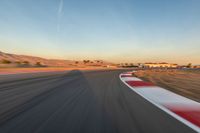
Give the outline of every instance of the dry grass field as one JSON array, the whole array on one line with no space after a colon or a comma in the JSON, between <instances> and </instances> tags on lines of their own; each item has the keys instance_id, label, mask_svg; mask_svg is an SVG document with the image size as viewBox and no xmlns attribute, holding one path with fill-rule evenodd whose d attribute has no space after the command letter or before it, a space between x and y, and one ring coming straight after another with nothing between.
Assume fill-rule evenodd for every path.
<instances>
[{"instance_id":1,"label":"dry grass field","mask_svg":"<svg viewBox=\"0 0 200 133\"><path fill-rule=\"evenodd\" d=\"M46 67L40 68L34 67L36 68L0 68L0 75L9 74L25 73L43 72L48 72L63 71L79 70L99 70L103 69L104 71L104 69L108 70L117 69L115 68L98 67L70 67L72 68L68 67Z\"/></svg>"},{"instance_id":2,"label":"dry grass field","mask_svg":"<svg viewBox=\"0 0 200 133\"><path fill-rule=\"evenodd\" d=\"M200 102L200 70L140 70L135 73L135 75L138 77L146 81L150 81L159 86L184 96L197 101Z\"/></svg>"}]
</instances>

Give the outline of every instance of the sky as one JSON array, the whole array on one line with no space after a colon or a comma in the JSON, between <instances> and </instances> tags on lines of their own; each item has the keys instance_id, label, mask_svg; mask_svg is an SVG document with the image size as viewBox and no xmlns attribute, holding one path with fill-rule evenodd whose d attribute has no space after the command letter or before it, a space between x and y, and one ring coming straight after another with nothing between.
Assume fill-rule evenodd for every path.
<instances>
[{"instance_id":1,"label":"sky","mask_svg":"<svg viewBox=\"0 0 200 133\"><path fill-rule=\"evenodd\" d=\"M166 62L184 64L189 63L200 64L200 0L47 0L0 0L0 51L18 54L23 54L50 58L79 60L86 59L101 59L117 63L126 62Z\"/></svg>"}]
</instances>

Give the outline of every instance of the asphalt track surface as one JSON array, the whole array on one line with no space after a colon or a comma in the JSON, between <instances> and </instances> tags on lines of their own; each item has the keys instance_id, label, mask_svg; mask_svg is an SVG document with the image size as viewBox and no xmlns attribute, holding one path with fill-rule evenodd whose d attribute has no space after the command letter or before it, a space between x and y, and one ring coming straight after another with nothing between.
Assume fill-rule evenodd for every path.
<instances>
[{"instance_id":1,"label":"asphalt track surface","mask_svg":"<svg viewBox=\"0 0 200 133\"><path fill-rule=\"evenodd\" d=\"M0 76L0 133L193 133L194 131L174 118L170 116L150 103L134 92L120 81L119 74L123 72L123 70L104 71L76 71L52 73L30 74L26 74L6 76Z\"/></svg>"}]
</instances>

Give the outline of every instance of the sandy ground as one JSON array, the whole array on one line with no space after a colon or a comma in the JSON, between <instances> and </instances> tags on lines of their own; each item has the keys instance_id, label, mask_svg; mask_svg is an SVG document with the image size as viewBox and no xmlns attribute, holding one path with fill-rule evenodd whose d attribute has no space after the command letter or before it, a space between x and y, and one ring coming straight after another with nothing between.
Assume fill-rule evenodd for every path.
<instances>
[{"instance_id":1,"label":"sandy ground","mask_svg":"<svg viewBox=\"0 0 200 133\"><path fill-rule=\"evenodd\" d=\"M200 102L200 70L140 70L135 73L136 76L141 78L146 81L150 81L157 85L174 92L189 98L197 101Z\"/></svg>"},{"instance_id":2,"label":"sandy ground","mask_svg":"<svg viewBox=\"0 0 200 133\"><path fill-rule=\"evenodd\" d=\"M44 67L42 68L0 68L0 75L9 74L25 73L29 73L40 72L51 72L71 70L76 70L74 69L78 70L76 69L81 70L89 70L104 69L117 69L115 68L98 67L77 67L75 68L71 67L73 68L57 67Z\"/></svg>"}]
</instances>

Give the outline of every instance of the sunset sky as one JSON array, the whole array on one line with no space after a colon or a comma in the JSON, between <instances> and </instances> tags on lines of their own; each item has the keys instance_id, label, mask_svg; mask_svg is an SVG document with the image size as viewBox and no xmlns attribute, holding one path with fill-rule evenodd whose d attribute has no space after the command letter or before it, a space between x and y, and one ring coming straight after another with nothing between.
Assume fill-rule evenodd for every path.
<instances>
[{"instance_id":1,"label":"sunset sky","mask_svg":"<svg viewBox=\"0 0 200 133\"><path fill-rule=\"evenodd\" d=\"M47 58L72 59L80 60L85 59L101 59L114 62L158 62L163 61L182 64L187 63L200 64L200 0L0 0L0 51L12 53L39 56Z\"/></svg>"}]
</instances>

